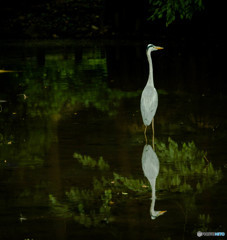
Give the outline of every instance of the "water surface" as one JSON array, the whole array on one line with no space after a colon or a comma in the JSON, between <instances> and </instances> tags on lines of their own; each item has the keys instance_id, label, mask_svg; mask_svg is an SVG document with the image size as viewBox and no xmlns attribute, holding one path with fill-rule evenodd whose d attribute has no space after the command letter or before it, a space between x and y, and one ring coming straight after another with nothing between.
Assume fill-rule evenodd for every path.
<instances>
[{"instance_id":1,"label":"water surface","mask_svg":"<svg viewBox=\"0 0 227 240\"><path fill-rule=\"evenodd\" d=\"M185 52L175 53L168 47L165 51L153 55L155 84L159 93L159 105L155 119L156 151L160 166L159 174L156 179L156 189L155 210L168 210L164 214L152 220L150 215L151 197L151 187L142 170L142 157L144 146L143 126L139 108L140 96L147 79L147 63L143 43L85 43L57 42L6 44L1 47L0 69L5 70L0 73L0 173L1 210L0 219L0 239L7 239L101 239L195 239L197 231L212 232L226 232L225 216L226 208L226 134L224 130L226 126L226 98L219 87L212 88L211 80L214 74L209 65L214 61L204 51L199 55L194 52ZM151 145L151 128L148 128L148 138ZM217 75L217 82L223 76ZM84 163L86 155L88 163Z\"/></svg>"}]
</instances>

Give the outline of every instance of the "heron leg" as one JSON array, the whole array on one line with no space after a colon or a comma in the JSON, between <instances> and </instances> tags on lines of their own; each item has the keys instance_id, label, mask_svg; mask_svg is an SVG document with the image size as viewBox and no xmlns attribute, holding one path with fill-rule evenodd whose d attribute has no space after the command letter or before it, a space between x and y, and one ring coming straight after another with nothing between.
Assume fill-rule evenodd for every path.
<instances>
[{"instance_id":1,"label":"heron leg","mask_svg":"<svg viewBox=\"0 0 227 240\"><path fill-rule=\"evenodd\" d=\"M147 145L147 138L146 134L147 126L145 126L144 133L146 143Z\"/></svg>"},{"instance_id":2,"label":"heron leg","mask_svg":"<svg viewBox=\"0 0 227 240\"><path fill-rule=\"evenodd\" d=\"M154 119L153 117L152 124L152 146L153 150L155 150L154 141L155 141L154 132Z\"/></svg>"}]
</instances>

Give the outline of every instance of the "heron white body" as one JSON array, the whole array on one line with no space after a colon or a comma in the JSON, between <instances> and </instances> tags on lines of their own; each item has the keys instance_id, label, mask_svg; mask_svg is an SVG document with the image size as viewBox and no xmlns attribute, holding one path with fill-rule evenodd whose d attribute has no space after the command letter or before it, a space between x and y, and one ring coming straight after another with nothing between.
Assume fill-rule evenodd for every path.
<instances>
[{"instance_id":1,"label":"heron white body","mask_svg":"<svg viewBox=\"0 0 227 240\"><path fill-rule=\"evenodd\" d=\"M151 44L148 44L147 49L147 57L149 65L149 74L147 83L142 93L141 100L141 105L140 103L142 117L144 125L148 127L151 123L153 118L154 118L158 105L158 95L156 90L154 86L153 73L153 68L151 56L151 52L157 50L162 49L161 47L157 47Z\"/></svg>"},{"instance_id":2,"label":"heron white body","mask_svg":"<svg viewBox=\"0 0 227 240\"><path fill-rule=\"evenodd\" d=\"M147 84L142 93L141 102L141 111L143 122L145 126L149 126L151 123L155 115L158 105L158 96L157 92L155 88Z\"/></svg>"}]
</instances>

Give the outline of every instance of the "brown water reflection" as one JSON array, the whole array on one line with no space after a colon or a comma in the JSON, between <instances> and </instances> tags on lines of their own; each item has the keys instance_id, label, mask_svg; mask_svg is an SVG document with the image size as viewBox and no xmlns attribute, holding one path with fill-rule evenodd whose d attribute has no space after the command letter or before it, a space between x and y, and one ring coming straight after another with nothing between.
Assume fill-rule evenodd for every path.
<instances>
[{"instance_id":1,"label":"brown water reflection","mask_svg":"<svg viewBox=\"0 0 227 240\"><path fill-rule=\"evenodd\" d=\"M204 73L197 71L198 62L202 62L205 70L206 64L198 56L186 55L180 57L168 55L168 50L160 56L154 56L155 77L159 94L159 106L156 116L157 152L160 162L160 173L156 182L157 198L155 208L169 210L163 216L151 222L149 210L151 191L141 168L141 157L144 145L143 127L139 109L139 100L141 91L147 78L146 63L143 44L127 46L119 44L111 45L61 45L57 47L23 45L19 47L6 47L0 62L0 68L19 71L1 74L0 99L8 102L1 102L2 110L0 114L0 223L0 239L69 239L73 238L138 239L192 239L198 231L225 231L224 218L226 197L225 190L225 141L226 113L223 109L227 99L221 94L217 95L217 88L212 94L209 83L205 89L202 81L198 86L197 79ZM111 167L107 170L100 170L97 166L93 169L80 163L77 158L73 158L74 153L90 157L96 161L102 157ZM89 193L83 208L72 207L73 190L78 193L76 189ZM58 210L63 211L61 217L53 211L50 199L50 193L59 203ZM189 65L193 70L192 81L184 81ZM88 224L90 213L98 224ZM180 144L193 141L196 143L192 146ZM202 158L206 151L209 164ZM175 66L170 72L167 62ZM79 212L84 219L72 214ZM168 142L168 136L176 141ZM151 130L147 135L151 141ZM126 61L129 57L135 61ZM196 89L193 95L189 92ZM94 186L94 178L98 179ZM186 157L186 162L180 161ZM197 153L191 153L196 149Z\"/></svg>"}]
</instances>

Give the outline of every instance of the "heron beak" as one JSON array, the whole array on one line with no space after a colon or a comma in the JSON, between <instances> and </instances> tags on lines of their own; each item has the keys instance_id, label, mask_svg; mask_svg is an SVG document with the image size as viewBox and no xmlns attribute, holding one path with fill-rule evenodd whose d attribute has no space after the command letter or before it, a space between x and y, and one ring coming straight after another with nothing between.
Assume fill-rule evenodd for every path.
<instances>
[{"instance_id":1,"label":"heron beak","mask_svg":"<svg viewBox=\"0 0 227 240\"><path fill-rule=\"evenodd\" d=\"M160 50L165 49L163 47L157 46L156 45L155 49Z\"/></svg>"}]
</instances>

